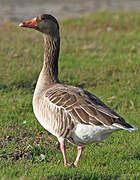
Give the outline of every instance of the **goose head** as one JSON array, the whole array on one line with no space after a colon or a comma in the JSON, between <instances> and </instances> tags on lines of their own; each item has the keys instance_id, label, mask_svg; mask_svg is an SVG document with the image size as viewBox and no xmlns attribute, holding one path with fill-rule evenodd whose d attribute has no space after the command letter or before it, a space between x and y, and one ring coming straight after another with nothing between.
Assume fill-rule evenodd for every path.
<instances>
[{"instance_id":1,"label":"goose head","mask_svg":"<svg viewBox=\"0 0 140 180\"><path fill-rule=\"evenodd\" d=\"M46 14L41 14L43 15L39 15L39 16L34 18L30 20L19 24L20 27L32 28L41 32L47 35L55 36L59 34L59 25L56 19L56 17L55 19L52 15Z\"/></svg>"}]
</instances>

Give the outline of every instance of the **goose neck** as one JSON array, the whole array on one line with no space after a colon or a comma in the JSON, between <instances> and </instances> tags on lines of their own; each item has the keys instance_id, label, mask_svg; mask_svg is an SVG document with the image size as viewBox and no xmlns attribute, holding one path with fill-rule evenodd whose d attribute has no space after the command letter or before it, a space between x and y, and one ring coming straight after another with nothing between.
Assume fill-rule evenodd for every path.
<instances>
[{"instance_id":1,"label":"goose neck","mask_svg":"<svg viewBox=\"0 0 140 180\"><path fill-rule=\"evenodd\" d=\"M59 55L60 43L60 39L59 35L58 37L53 37L46 35L44 35L44 60L43 69L42 69L44 73L42 74L45 74L47 82L51 84L54 83L58 82L58 61Z\"/></svg>"}]
</instances>

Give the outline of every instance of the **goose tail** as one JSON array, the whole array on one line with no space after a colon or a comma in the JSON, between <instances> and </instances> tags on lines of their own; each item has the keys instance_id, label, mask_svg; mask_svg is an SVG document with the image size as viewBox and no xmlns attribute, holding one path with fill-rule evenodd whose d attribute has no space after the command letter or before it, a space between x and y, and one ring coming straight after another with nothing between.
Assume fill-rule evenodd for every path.
<instances>
[{"instance_id":1,"label":"goose tail","mask_svg":"<svg viewBox=\"0 0 140 180\"><path fill-rule=\"evenodd\" d=\"M128 123L122 124L115 123L112 125L120 129L128 130L130 132L138 129L134 126Z\"/></svg>"}]
</instances>

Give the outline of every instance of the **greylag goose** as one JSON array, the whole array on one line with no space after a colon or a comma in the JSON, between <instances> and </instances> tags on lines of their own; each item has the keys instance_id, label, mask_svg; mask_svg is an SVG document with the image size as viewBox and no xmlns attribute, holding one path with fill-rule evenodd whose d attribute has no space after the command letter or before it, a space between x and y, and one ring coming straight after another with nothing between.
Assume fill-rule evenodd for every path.
<instances>
[{"instance_id":1,"label":"greylag goose","mask_svg":"<svg viewBox=\"0 0 140 180\"><path fill-rule=\"evenodd\" d=\"M22 27L32 28L39 31L43 33L45 45L44 56L44 61L43 66L38 79L33 98L33 110L36 117L42 126L48 131L55 136L56 136L60 144L60 148L62 152L65 167L68 163L66 159L66 151L65 140L67 140L71 143L77 146L78 150L77 157L74 164L77 167L84 145L95 142L101 141L105 139L114 131L120 130L124 129L129 131L136 130L134 126L126 122L120 115L115 112L102 102L99 98L87 91L82 89L82 88L66 85L60 82L58 78L58 62L60 45L59 26L57 20L52 16L48 14L44 14L27 21L18 25Z\"/></svg>"}]
</instances>

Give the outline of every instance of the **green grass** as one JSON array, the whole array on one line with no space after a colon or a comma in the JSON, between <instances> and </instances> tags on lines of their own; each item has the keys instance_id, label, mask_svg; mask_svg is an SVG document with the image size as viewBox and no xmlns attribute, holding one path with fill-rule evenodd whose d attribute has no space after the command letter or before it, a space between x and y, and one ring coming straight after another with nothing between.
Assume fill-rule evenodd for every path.
<instances>
[{"instance_id":1,"label":"green grass","mask_svg":"<svg viewBox=\"0 0 140 180\"><path fill-rule=\"evenodd\" d=\"M64 20L60 22L61 38L61 49L59 65L59 73L61 81L70 84L82 87L90 91L101 98L105 103L119 113L129 122L135 125L139 130L131 133L124 131L115 133L102 143L97 144L93 144L86 146L81 158L78 168L70 167L64 167L61 153L56 138L47 133L36 120L32 110L32 97L38 75L41 69L43 58L43 39L40 33L30 29L23 29L18 27L11 23L0 24L0 113L0 179L5 180L14 180L18 179L23 180L70 179L86 179L105 180L114 179L140 179L140 83L140 13L126 13L118 12L114 13L102 12L98 12L79 18ZM67 143L67 157L70 162L74 161L77 152L76 148Z\"/></svg>"}]
</instances>

